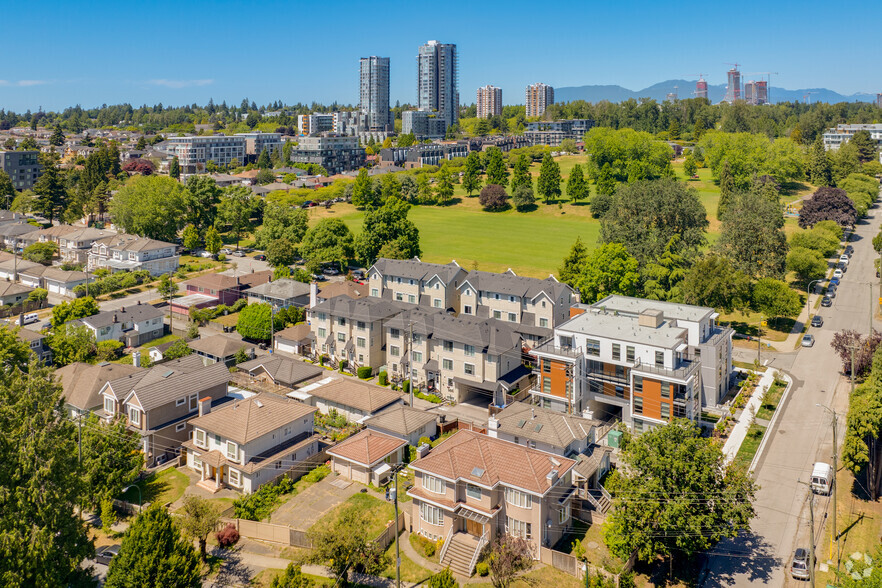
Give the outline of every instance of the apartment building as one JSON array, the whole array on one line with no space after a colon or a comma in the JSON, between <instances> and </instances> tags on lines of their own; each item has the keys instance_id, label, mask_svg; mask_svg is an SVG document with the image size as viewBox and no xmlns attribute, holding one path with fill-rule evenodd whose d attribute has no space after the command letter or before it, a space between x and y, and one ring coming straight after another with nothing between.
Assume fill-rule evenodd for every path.
<instances>
[{"instance_id":1,"label":"apartment building","mask_svg":"<svg viewBox=\"0 0 882 588\"><path fill-rule=\"evenodd\" d=\"M40 176L42 167L38 160L39 151L4 151L0 150L0 170L5 171L9 175L13 185L16 190L32 189L35 183Z\"/></svg>"},{"instance_id":2,"label":"apartment building","mask_svg":"<svg viewBox=\"0 0 882 588\"><path fill-rule=\"evenodd\" d=\"M722 402L732 382L731 343L732 329L716 327L717 312L710 308L617 296L610 296L589 307L579 309L584 311L554 329L554 336L530 351L535 360L536 384L531 393L537 403L546 408L589 417L620 419L638 432L678 417L697 418L702 405L716 405Z\"/></svg>"},{"instance_id":3,"label":"apartment building","mask_svg":"<svg viewBox=\"0 0 882 588\"><path fill-rule=\"evenodd\" d=\"M140 270L145 270L156 276L177 271L180 257L176 252L176 248L174 244L128 234L118 234L93 241L88 257L88 272L100 268L107 268L112 271L119 270L135 271Z\"/></svg>"},{"instance_id":4,"label":"apartment building","mask_svg":"<svg viewBox=\"0 0 882 588\"><path fill-rule=\"evenodd\" d=\"M544 83L537 83L526 86L526 118L532 118L542 116L548 106L554 103L554 88Z\"/></svg>"},{"instance_id":5,"label":"apartment building","mask_svg":"<svg viewBox=\"0 0 882 588\"><path fill-rule=\"evenodd\" d=\"M492 116L500 116L502 112L502 89L491 85L478 88L476 101L477 109L477 118L489 118Z\"/></svg>"},{"instance_id":6,"label":"apartment building","mask_svg":"<svg viewBox=\"0 0 882 588\"><path fill-rule=\"evenodd\" d=\"M299 402L269 393L262 393L240 400L234 400L212 410L210 396L199 400L199 415L190 421L193 436L181 444L186 451L186 465L201 475L198 485L212 492L228 487L247 495L289 471L304 469L303 463L319 451L318 436L314 434L314 408Z\"/></svg>"},{"instance_id":7,"label":"apartment building","mask_svg":"<svg viewBox=\"0 0 882 588\"><path fill-rule=\"evenodd\" d=\"M393 118L390 109L390 58L372 56L360 59L360 97L359 110L362 121L361 130L385 132L394 130Z\"/></svg>"},{"instance_id":8,"label":"apartment building","mask_svg":"<svg viewBox=\"0 0 882 588\"><path fill-rule=\"evenodd\" d=\"M524 137L532 145L541 145L558 146L566 139L570 139L580 143L586 133L595 126L595 121L591 119L573 119L571 120L545 121L528 122Z\"/></svg>"},{"instance_id":9,"label":"apartment building","mask_svg":"<svg viewBox=\"0 0 882 588\"><path fill-rule=\"evenodd\" d=\"M283 143L281 139L281 133L256 131L248 133L237 133L235 137L243 137L245 140L245 152L247 157L255 162L264 149L270 154L277 150L283 149ZM243 159L242 163L245 163Z\"/></svg>"},{"instance_id":10,"label":"apartment building","mask_svg":"<svg viewBox=\"0 0 882 588\"><path fill-rule=\"evenodd\" d=\"M157 144L157 148L171 157L177 156L182 174L192 174L204 172L206 163L210 160L218 165L239 164L245 164L247 153L247 142L245 136L206 135L204 136L186 136L168 137L163 143Z\"/></svg>"},{"instance_id":11,"label":"apartment building","mask_svg":"<svg viewBox=\"0 0 882 588\"><path fill-rule=\"evenodd\" d=\"M314 135L326 132L334 131L334 115L331 113L314 113L310 114L297 116L297 130L300 135L307 136Z\"/></svg>"},{"instance_id":12,"label":"apartment building","mask_svg":"<svg viewBox=\"0 0 882 588\"><path fill-rule=\"evenodd\" d=\"M571 522L571 500L575 494L572 479L573 460L470 431L461 430L409 465L415 475L414 485L406 492L412 499L413 531L430 539L445 541L440 556L441 564L464 576L469 576L483 547L503 534L520 537L530 542L534 558L538 559L540 546L551 547L562 537Z\"/></svg>"},{"instance_id":13,"label":"apartment building","mask_svg":"<svg viewBox=\"0 0 882 588\"><path fill-rule=\"evenodd\" d=\"M295 163L312 163L324 167L330 175L340 174L346 171L357 170L364 166L366 159L365 149L359 146L359 141L357 137L343 136L325 134L318 136L305 136L300 138L297 146L293 147L291 154L291 161Z\"/></svg>"},{"instance_id":14,"label":"apartment building","mask_svg":"<svg viewBox=\"0 0 882 588\"><path fill-rule=\"evenodd\" d=\"M419 111L435 111L445 123L445 127L458 124L459 109L457 45L453 44L445 44L432 40L419 47L417 59L418 70L417 79L417 105Z\"/></svg>"},{"instance_id":15,"label":"apartment building","mask_svg":"<svg viewBox=\"0 0 882 588\"><path fill-rule=\"evenodd\" d=\"M882 124L840 124L834 129L829 129L823 135L823 143L826 150L836 150L845 143L847 143L856 132L864 130L869 132L871 137L876 144L878 149L882 149Z\"/></svg>"},{"instance_id":16,"label":"apartment building","mask_svg":"<svg viewBox=\"0 0 882 588\"><path fill-rule=\"evenodd\" d=\"M447 121L439 112L432 110L415 110L402 112L402 134L413 134L418 140L435 139L442 139L446 136L446 132L448 125Z\"/></svg>"},{"instance_id":17,"label":"apartment building","mask_svg":"<svg viewBox=\"0 0 882 588\"><path fill-rule=\"evenodd\" d=\"M409 147L395 147L383 149L379 153L381 165L396 165L406 169L420 168L426 166L440 166L443 162L456 158L468 157L469 149L468 143L454 143L446 142L444 143L436 143L420 144Z\"/></svg>"}]
</instances>

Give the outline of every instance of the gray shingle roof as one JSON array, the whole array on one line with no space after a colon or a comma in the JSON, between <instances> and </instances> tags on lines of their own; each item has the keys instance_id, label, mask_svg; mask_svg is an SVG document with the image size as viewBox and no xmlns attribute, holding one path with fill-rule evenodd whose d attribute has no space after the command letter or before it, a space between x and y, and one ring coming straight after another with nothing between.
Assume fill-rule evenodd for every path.
<instances>
[{"instance_id":1,"label":"gray shingle roof","mask_svg":"<svg viewBox=\"0 0 882 588\"><path fill-rule=\"evenodd\" d=\"M370 429L377 429L394 433L400 435L409 435L436 420L437 415L403 405L395 405L368 419L363 423Z\"/></svg>"},{"instance_id":2,"label":"gray shingle roof","mask_svg":"<svg viewBox=\"0 0 882 588\"><path fill-rule=\"evenodd\" d=\"M277 355L266 355L238 364L238 369L254 374L264 371L272 378L275 383L290 386L316 377L327 372L323 368L298 360Z\"/></svg>"},{"instance_id":3,"label":"gray shingle roof","mask_svg":"<svg viewBox=\"0 0 882 588\"><path fill-rule=\"evenodd\" d=\"M541 279L518 276L510 270L504 273L495 273L472 270L465 277L458 288L462 289L467 283L475 290L518 296L527 299L532 299L543 293L547 294L551 299L556 301L564 290L573 291L571 287L558 281L552 277Z\"/></svg>"},{"instance_id":4,"label":"gray shingle roof","mask_svg":"<svg viewBox=\"0 0 882 588\"><path fill-rule=\"evenodd\" d=\"M222 334L217 334L188 342L188 346L195 351L218 358L226 358L234 355L241 349L254 346L247 343L238 337Z\"/></svg>"},{"instance_id":5,"label":"gray shingle roof","mask_svg":"<svg viewBox=\"0 0 882 588\"><path fill-rule=\"evenodd\" d=\"M300 389L301 392L370 414L378 411L400 400L402 396L390 389L357 381L353 378L335 377L331 376L323 380Z\"/></svg>"},{"instance_id":6,"label":"gray shingle roof","mask_svg":"<svg viewBox=\"0 0 882 588\"><path fill-rule=\"evenodd\" d=\"M229 370L222 362L204 366L201 358L194 354L182 358L158 365L144 372L109 382L117 398L125 398L128 393L134 392L142 408L147 411L171 402L180 397L204 391L229 381Z\"/></svg>"},{"instance_id":7,"label":"gray shingle roof","mask_svg":"<svg viewBox=\"0 0 882 588\"><path fill-rule=\"evenodd\" d=\"M514 435L520 438L548 444L563 449L575 441L587 439L593 430L600 422L570 415L515 401L495 416L499 422L498 430L510 435Z\"/></svg>"},{"instance_id":8,"label":"gray shingle roof","mask_svg":"<svg viewBox=\"0 0 882 588\"><path fill-rule=\"evenodd\" d=\"M26 294L33 291L34 289L24 285L14 282L0 281L0 296L9 296L19 294Z\"/></svg>"},{"instance_id":9,"label":"gray shingle roof","mask_svg":"<svg viewBox=\"0 0 882 588\"><path fill-rule=\"evenodd\" d=\"M446 264L439 264L423 262L417 259L399 260L380 258L374 264L369 271L375 270L384 275L419 280L428 280L437 275L445 284L449 284L459 275L466 271L454 262Z\"/></svg>"},{"instance_id":10,"label":"gray shingle roof","mask_svg":"<svg viewBox=\"0 0 882 588\"><path fill-rule=\"evenodd\" d=\"M156 318L162 318L164 313L150 304L135 304L130 306L121 308L117 310L103 311L89 317L78 319L83 323L93 328L99 328L108 326L116 322L122 323L128 321L136 322L136 323Z\"/></svg>"},{"instance_id":11,"label":"gray shingle roof","mask_svg":"<svg viewBox=\"0 0 882 588\"><path fill-rule=\"evenodd\" d=\"M102 405L100 391L107 382L140 372L146 372L146 368L136 367L132 365L108 363L93 365L80 362L75 362L56 370L56 376L61 380L64 397L67 403L81 410L88 410Z\"/></svg>"},{"instance_id":12,"label":"gray shingle roof","mask_svg":"<svg viewBox=\"0 0 882 588\"><path fill-rule=\"evenodd\" d=\"M482 320L463 315L456 317L447 314L437 309L413 308L391 319L386 323L386 327L406 330L412 325L413 332L434 339L440 339L470 344L475 346L476 350L498 355L520 345L520 335L514 330L518 325L495 319L486 319Z\"/></svg>"},{"instance_id":13,"label":"gray shingle roof","mask_svg":"<svg viewBox=\"0 0 882 588\"><path fill-rule=\"evenodd\" d=\"M268 282L246 290L246 294L252 295L257 294L276 299L286 300L309 295L310 291L310 286L308 284L294 280L284 278L272 282Z\"/></svg>"},{"instance_id":14,"label":"gray shingle roof","mask_svg":"<svg viewBox=\"0 0 882 588\"><path fill-rule=\"evenodd\" d=\"M317 409L295 400L267 393L261 393L246 399L229 402L221 407L190 421L192 426L233 441L239 444L246 444L288 424L313 414Z\"/></svg>"},{"instance_id":15,"label":"gray shingle roof","mask_svg":"<svg viewBox=\"0 0 882 588\"><path fill-rule=\"evenodd\" d=\"M334 317L341 317L351 320L370 322L391 317L413 306L400 303L369 298L359 299L353 299L345 295L341 295L322 302L312 308L311 312L324 312Z\"/></svg>"},{"instance_id":16,"label":"gray shingle roof","mask_svg":"<svg viewBox=\"0 0 882 588\"><path fill-rule=\"evenodd\" d=\"M95 240L95 243L103 244L112 250L131 251L140 251L161 249L169 247L174 247L174 244L128 234L118 234Z\"/></svg>"}]
</instances>

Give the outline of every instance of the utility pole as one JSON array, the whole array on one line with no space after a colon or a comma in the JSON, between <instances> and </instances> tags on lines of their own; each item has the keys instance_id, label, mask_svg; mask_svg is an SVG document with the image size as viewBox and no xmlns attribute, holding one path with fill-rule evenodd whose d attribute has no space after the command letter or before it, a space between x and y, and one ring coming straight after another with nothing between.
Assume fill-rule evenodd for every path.
<instances>
[{"instance_id":1,"label":"utility pole","mask_svg":"<svg viewBox=\"0 0 882 588\"><path fill-rule=\"evenodd\" d=\"M820 404L816 405L831 413L832 417L833 439L833 470L834 474L833 489L833 500L834 504L833 509L832 523L833 529L833 536L836 541L837 549L837 569L839 569L841 558L841 549L837 523L838 497L838 484L835 478L838 471L838 456L837 433L837 414L835 410Z\"/></svg>"},{"instance_id":2,"label":"utility pole","mask_svg":"<svg viewBox=\"0 0 882 588\"><path fill-rule=\"evenodd\" d=\"M400 567L401 562L400 551L398 525L399 514L398 507L398 472L403 468L403 464L396 464L392 469L392 474L394 478L394 487L392 490L392 497L394 505L394 510L395 514L393 523L395 534L396 566L396 587L401 588Z\"/></svg>"},{"instance_id":3,"label":"utility pole","mask_svg":"<svg viewBox=\"0 0 882 588\"><path fill-rule=\"evenodd\" d=\"M814 510L813 506L814 500L814 494L810 487L809 494L810 520L811 529L810 530L810 547L809 558L810 566L809 570L810 576L810 584L811 588L815 588L815 535Z\"/></svg>"},{"instance_id":4,"label":"utility pole","mask_svg":"<svg viewBox=\"0 0 882 588\"><path fill-rule=\"evenodd\" d=\"M77 427L78 433L78 464L81 464L82 458L81 430L82 426L82 412L78 412L78 429Z\"/></svg>"}]
</instances>

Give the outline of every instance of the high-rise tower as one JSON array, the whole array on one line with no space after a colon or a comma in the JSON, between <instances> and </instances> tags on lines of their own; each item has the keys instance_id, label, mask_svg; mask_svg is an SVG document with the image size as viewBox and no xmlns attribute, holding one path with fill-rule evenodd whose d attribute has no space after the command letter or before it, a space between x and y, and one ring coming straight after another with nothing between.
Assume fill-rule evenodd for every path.
<instances>
[{"instance_id":1,"label":"high-rise tower","mask_svg":"<svg viewBox=\"0 0 882 588\"><path fill-rule=\"evenodd\" d=\"M477 118L488 118L492 116L499 116L502 112L502 89L491 85L488 85L477 89Z\"/></svg>"},{"instance_id":2,"label":"high-rise tower","mask_svg":"<svg viewBox=\"0 0 882 588\"><path fill-rule=\"evenodd\" d=\"M372 56L360 59L360 102L359 107L362 130L376 132L389 131L394 130L389 101L390 91L390 58Z\"/></svg>"},{"instance_id":3,"label":"high-rise tower","mask_svg":"<svg viewBox=\"0 0 882 588\"><path fill-rule=\"evenodd\" d=\"M537 83L526 87L526 118L542 116L548 106L554 103L554 88L543 83Z\"/></svg>"},{"instance_id":4,"label":"high-rise tower","mask_svg":"<svg viewBox=\"0 0 882 588\"><path fill-rule=\"evenodd\" d=\"M727 72L727 81L728 79L727 91L725 101L731 103L742 99L741 76L741 72L734 67Z\"/></svg>"},{"instance_id":5,"label":"high-rise tower","mask_svg":"<svg viewBox=\"0 0 882 588\"><path fill-rule=\"evenodd\" d=\"M695 96L697 98L708 98L708 86L706 82L701 75L696 83Z\"/></svg>"},{"instance_id":6,"label":"high-rise tower","mask_svg":"<svg viewBox=\"0 0 882 588\"><path fill-rule=\"evenodd\" d=\"M433 40L424 45L420 46L417 58L418 64L417 86L418 98L417 104L419 110L437 111L438 115L445 119L447 126L458 124L459 107L458 78L457 49L455 44L442 44L437 41Z\"/></svg>"}]
</instances>

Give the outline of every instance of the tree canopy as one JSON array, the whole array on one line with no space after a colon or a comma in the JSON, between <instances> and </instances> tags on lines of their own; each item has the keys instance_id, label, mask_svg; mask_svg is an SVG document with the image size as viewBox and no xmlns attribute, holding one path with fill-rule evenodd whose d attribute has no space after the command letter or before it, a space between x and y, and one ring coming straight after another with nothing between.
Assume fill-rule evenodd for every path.
<instances>
[{"instance_id":1,"label":"tree canopy","mask_svg":"<svg viewBox=\"0 0 882 588\"><path fill-rule=\"evenodd\" d=\"M612 194L617 183L656 179L663 177L673 177L671 162L673 152L670 146L647 133L628 129L617 130L603 126L595 126L584 136L584 150L591 155L587 165L588 176L596 182L598 193Z\"/></svg>"},{"instance_id":2,"label":"tree canopy","mask_svg":"<svg viewBox=\"0 0 882 588\"><path fill-rule=\"evenodd\" d=\"M720 255L712 253L698 260L691 268L684 278L682 288L684 303L710 307L721 311L730 312L737 308L746 308L750 301L750 281L747 275L737 269L729 259Z\"/></svg>"},{"instance_id":3,"label":"tree canopy","mask_svg":"<svg viewBox=\"0 0 882 588\"><path fill-rule=\"evenodd\" d=\"M705 163L711 170L715 178L719 178L725 162L729 163L735 190L749 190L754 176L770 175L780 184L804 178L804 156L801 147L788 138L772 140L762 133L707 131L702 136L695 149L701 150Z\"/></svg>"},{"instance_id":4,"label":"tree canopy","mask_svg":"<svg viewBox=\"0 0 882 588\"><path fill-rule=\"evenodd\" d=\"M842 226L853 226L857 221L857 214L854 203L847 195L845 190L838 188L824 186L817 189L809 199L804 201L800 211L799 226L803 228L810 227L820 221L831 220Z\"/></svg>"},{"instance_id":5,"label":"tree canopy","mask_svg":"<svg viewBox=\"0 0 882 588\"><path fill-rule=\"evenodd\" d=\"M363 266L369 267L378 257L381 250L387 245L391 244L404 255L405 259L417 257L421 254L419 243L419 231L414 223L407 218L410 205L397 197L393 197L386 200L383 206L373 210L369 210L365 215L362 229L354 243L355 256Z\"/></svg>"},{"instance_id":6,"label":"tree canopy","mask_svg":"<svg viewBox=\"0 0 882 588\"><path fill-rule=\"evenodd\" d=\"M353 235L349 229L342 220L334 218L327 218L320 221L306 232L300 247L300 254L307 262L307 267L314 273L319 270L322 263L336 263L342 269L349 260L353 258L354 250Z\"/></svg>"},{"instance_id":7,"label":"tree canopy","mask_svg":"<svg viewBox=\"0 0 882 588\"><path fill-rule=\"evenodd\" d=\"M187 208L187 198L184 186L172 178L159 176L134 176L114 195L110 209L114 223L130 233L154 239L173 242L179 229L183 227Z\"/></svg>"},{"instance_id":8,"label":"tree canopy","mask_svg":"<svg viewBox=\"0 0 882 588\"><path fill-rule=\"evenodd\" d=\"M544 198L546 205L551 200L561 196L561 181L560 167L554 160L549 153L546 153L541 163L539 177L537 181L537 193ZM581 171L577 173L581 175Z\"/></svg>"},{"instance_id":9,"label":"tree canopy","mask_svg":"<svg viewBox=\"0 0 882 588\"><path fill-rule=\"evenodd\" d=\"M279 202L267 201L264 209L263 224L255 235L256 247L260 249L266 249L271 242L283 238L294 244L301 242L308 228L308 216L306 211Z\"/></svg>"},{"instance_id":10,"label":"tree canopy","mask_svg":"<svg viewBox=\"0 0 882 588\"><path fill-rule=\"evenodd\" d=\"M783 278L788 248L786 237L783 228L784 224L781 206L753 192L745 192L734 195L731 207L723 215L721 236L717 243L718 250L730 260L735 267L751 277L768 277Z\"/></svg>"},{"instance_id":11,"label":"tree canopy","mask_svg":"<svg viewBox=\"0 0 882 588\"><path fill-rule=\"evenodd\" d=\"M581 275L577 282L583 303L593 303L608 295L617 294L632 296L637 294L640 277L638 270L638 261L628 253L625 247L619 243L606 243L593 251L586 258Z\"/></svg>"}]
</instances>

